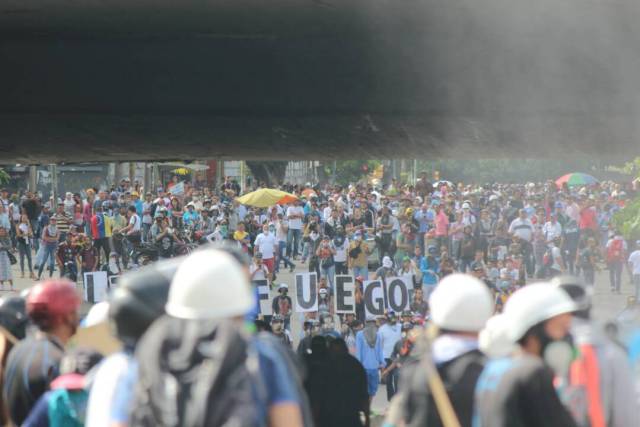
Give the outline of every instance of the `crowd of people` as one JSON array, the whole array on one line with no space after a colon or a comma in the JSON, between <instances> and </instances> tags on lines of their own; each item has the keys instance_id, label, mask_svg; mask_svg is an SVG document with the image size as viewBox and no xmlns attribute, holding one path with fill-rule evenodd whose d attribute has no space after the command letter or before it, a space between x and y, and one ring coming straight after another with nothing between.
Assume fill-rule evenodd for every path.
<instances>
[{"instance_id":1,"label":"crowd of people","mask_svg":"<svg viewBox=\"0 0 640 427\"><path fill-rule=\"evenodd\" d=\"M553 183L467 185L444 182L430 183L424 173L414 186L393 182L383 189L368 185L282 186L297 197L291 204L257 208L237 203L238 188L228 179L218 190L188 188L178 196L169 192L145 193L125 180L110 191L92 189L43 202L35 194L11 195L3 190L0 202L0 278L11 283L11 258L16 251L38 281L48 260L52 277L55 258L61 278L37 283L17 304L0 303L0 320L11 348L3 369L4 417L15 425L71 425L106 426L197 425L347 426L370 425L370 405L382 381L390 404L385 423L390 426L556 426L632 426L638 399L626 349L591 322L591 299L597 270L608 269L611 293L620 293L625 268L640 298L640 242L626 242L611 218L635 194L634 189L611 183L559 188ZM92 348L65 349L78 327L79 300L75 284L78 265L84 272L102 268L124 272L106 305L95 305L83 326L110 322L122 346L118 352L104 356ZM414 280L409 310L376 317L366 314L363 298L365 281L410 274ZM281 268L318 274L318 312L303 316L301 337L292 333L293 302L286 283L277 283ZM335 315L332 302L336 275L353 275L356 284L354 313ZM252 284L265 279L277 292L270 304L274 315L256 317L257 296ZM126 261L126 252L146 244L159 246L158 263L142 268ZM190 242L204 247L180 259L175 248ZM31 254L36 258L37 277L31 269Z\"/></svg>"}]
</instances>

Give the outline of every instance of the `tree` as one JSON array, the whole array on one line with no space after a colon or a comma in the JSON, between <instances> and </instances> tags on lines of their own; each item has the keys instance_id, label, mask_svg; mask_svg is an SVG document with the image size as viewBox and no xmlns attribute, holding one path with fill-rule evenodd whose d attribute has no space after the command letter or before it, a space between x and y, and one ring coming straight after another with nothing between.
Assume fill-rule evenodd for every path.
<instances>
[{"instance_id":1,"label":"tree","mask_svg":"<svg viewBox=\"0 0 640 427\"><path fill-rule=\"evenodd\" d=\"M614 215L613 220L615 227L621 231L624 238L630 240L636 240L640 239L640 196L636 196L634 200L626 204L624 208L620 210ZM621 169L625 172L634 176L640 180L640 157L636 157L633 161L626 164Z\"/></svg>"},{"instance_id":2,"label":"tree","mask_svg":"<svg viewBox=\"0 0 640 427\"><path fill-rule=\"evenodd\" d=\"M347 161L336 161L335 179L337 184L347 185L350 183L354 183L359 181L373 171L376 167L380 165L380 162L375 160L349 160ZM327 177L331 177L333 174L334 162L328 162L324 164L324 170Z\"/></svg>"},{"instance_id":3,"label":"tree","mask_svg":"<svg viewBox=\"0 0 640 427\"><path fill-rule=\"evenodd\" d=\"M4 169L0 168L0 185L2 185L6 184L10 181L10 177L9 175Z\"/></svg>"},{"instance_id":4,"label":"tree","mask_svg":"<svg viewBox=\"0 0 640 427\"><path fill-rule=\"evenodd\" d=\"M246 161L245 163L258 183L263 183L268 186L273 186L282 183L284 179L286 170L288 163L287 161Z\"/></svg>"}]
</instances>

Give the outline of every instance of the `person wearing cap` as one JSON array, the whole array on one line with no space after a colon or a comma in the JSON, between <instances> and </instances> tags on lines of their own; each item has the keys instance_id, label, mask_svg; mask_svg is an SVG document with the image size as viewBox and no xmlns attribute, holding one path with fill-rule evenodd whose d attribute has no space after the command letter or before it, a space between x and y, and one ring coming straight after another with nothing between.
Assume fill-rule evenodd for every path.
<instances>
[{"instance_id":1,"label":"person wearing cap","mask_svg":"<svg viewBox=\"0 0 640 427\"><path fill-rule=\"evenodd\" d=\"M131 421L131 425L155 425L175 423L176 416L187 416L202 420L203 425L223 424L230 421L239 425L258 425L262 423L276 427L290 426L298 427L307 421L308 413L302 393L302 385L287 355L272 335L249 337L243 329L243 318L255 305L255 297L242 265L228 252L218 249L209 249L195 252L182 261L172 279L165 310L166 314L157 319L138 343L136 354L138 362L138 376ZM195 405L190 413L177 414L173 409L173 403L186 400ZM223 368L211 370L200 363L204 358L211 358L214 365L223 364ZM166 379L170 375L181 385L176 389L166 387ZM190 371L192 380L176 374ZM233 421L220 405L226 405L225 410L232 411ZM188 359L178 356L186 352L192 355ZM215 354L208 350L216 348ZM262 388L252 386L262 384Z\"/></svg>"},{"instance_id":2,"label":"person wearing cap","mask_svg":"<svg viewBox=\"0 0 640 427\"><path fill-rule=\"evenodd\" d=\"M373 279L374 280L380 279L384 279L388 277L394 277L396 274L393 264L393 262L389 256L384 256L382 259L382 265L378 268L374 274Z\"/></svg>"},{"instance_id":3,"label":"person wearing cap","mask_svg":"<svg viewBox=\"0 0 640 427\"><path fill-rule=\"evenodd\" d=\"M278 287L278 295L273 298L272 303L272 311L274 315L279 315L283 317L284 327L285 329L290 330L290 320L292 312L292 301L291 297L287 295L288 293L288 285L282 282Z\"/></svg>"},{"instance_id":4,"label":"person wearing cap","mask_svg":"<svg viewBox=\"0 0 640 427\"><path fill-rule=\"evenodd\" d=\"M200 218L199 214L195 211L195 205L193 202L189 202L186 207L186 211L184 213L182 217L183 223L186 227L194 226L198 223Z\"/></svg>"},{"instance_id":5,"label":"person wearing cap","mask_svg":"<svg viewBox=\"0 0 640 427\"><path fill-rule=\"evenodd\" d=\"M93 349L86 347L76 347L64 356L60 364L60 375L51 382L50 386L51 390L46 392L38 401L23 424L23 427L59 426L73 426L84 425L88 396L88 392L85 388L87 374L102 360L103 356Z\"/></svg>"},{"instance_id":6,"label":"person wearing cap","mask_svg":"<svg viewBox=\"0 0 640 427\"><path fill-rule=\"evenodd\" d=\"M378 332L380 336L382 344L382 351L386 369L393 363L391 356L395 345L401 338L401 332L402 324L398 322L396 313L391 311L386 314L387 322L379 328ZM386 384L387 400L390 401L397 391L398 380L397 371L390 370L391 375Z\"/></svg>"},{"instance_id":7,"label":"person wearing cap","mask_svg":"<svg viewBox=\"0 0 640 427\"><path fill-rule=\"evenodd\" d=\"M379 371L386 367L382 351L382 339L376 327L376 318L372 315L367 315L365 326L363 330L356 333L356 357L364 367L367 377L369 400L370 404L377 392L379 383Z\"/></svg>"},{"instance_id":8,"label":"person wearing cap","mask_svg":"<svg viewBox=\"0 0 640 427\"><path fill-rule=\"evenodd\" d=\"M562 403L558 394L554 387L554 376L568 370L573 354L573 347L566 339L571 327L572 315L578 308L574 301L561 289L548 283L538 283L529 285L518 290L508 299L503 312L508 340L517 346L515 352L509 356L489 361L478 381L475 393L475 418L474 426L506 427L516 425L525 425L533 427L576 427L577 423Z\"/></svg>"},{"instance_id":9,"label":"person wearing cap","mask_svg":"<svg viewBox=\"0 0 640 427\"><path fill-rule=\"evenodd\" d=\"M60 362L65 352L65 345L75 333L78 325L78 312L81 302L74 284L66 280L49 280L38 284L31 289L26 301L26 312L32 323L37 329L34 335L21 341L13 347L9 355L4 373L4 392L11 420L14 425L21 425L39 398L47 391L52 380L58 376Z\"/></svg>"},{"instance_id":10,"label":"person wearing cap","mask_svg":"<svg viewBox=\"0 0 640 427\"><path fill-rule=\"evenodd\" d=\"M427 356L433 362L448 394L451 404L461 426L470 427L472 423L474 390L485 363L485 357L478 348L478 334L493 313L494 306L491 294L485 284L470 276L462 274L451 274L442 280L431 295L429 301L432 323L436 330L437 336L432 343L429 356L422 354L427 349L416 347L412 355L417 359L412 363L406 364L401 374L398 394L400 401L400 417L404 425L408 427L444 425L433 398L432 392L428 385L430 375L422 358Z\"/></svg>"},{"instance_id":11,"label":"person wearing cap","mask_svg":"<svg viewBox=\"0 0 640 427\"><path fill-rule=\"evenodd\" d=\"M629 374L632 368L625 350L605 335L603 328L591 320L593 286L588 285L576 276L560 276L553 279L551 284L565 291L577 306L571 326L571 336L577 352L566 375L556 375L556 386L563 396L567 396L564 402L571 402L571 396L580 395L586 397L586 405L567 405L579 425L603 425L615 427L633 426L638 408L633 379Z\"/></svg>"}]
</instances>

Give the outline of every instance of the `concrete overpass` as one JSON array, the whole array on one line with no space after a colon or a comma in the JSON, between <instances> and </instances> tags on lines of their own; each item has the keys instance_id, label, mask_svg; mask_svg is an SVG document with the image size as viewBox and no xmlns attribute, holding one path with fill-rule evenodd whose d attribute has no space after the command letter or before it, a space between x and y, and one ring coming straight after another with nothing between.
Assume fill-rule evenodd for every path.
<instances>
[{"instance_id":1,"label":"concrete overpass","mask_svg":"<svg viewBox=\"0 0 640 427\"><path fill-rule=\"evenodd\" d=\"M150 159L237 158L291 159L300 158L400 158L443 156L563 156L578 152L601 156L631 156L640 154L640 26L640 3L632 0L74 0L3 0L0 4L0 163L35 163Z\"/></svg>"}]
</instances>

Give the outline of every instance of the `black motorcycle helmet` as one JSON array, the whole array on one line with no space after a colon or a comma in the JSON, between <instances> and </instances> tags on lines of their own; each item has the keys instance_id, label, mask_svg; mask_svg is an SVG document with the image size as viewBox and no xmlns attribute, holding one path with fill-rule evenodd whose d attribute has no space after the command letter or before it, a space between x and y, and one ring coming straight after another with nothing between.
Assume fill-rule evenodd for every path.
<instances>
[{"instance_id":1,"label":"black motorcycle helmet","mask_svg":"<svg viewBox=\"0 0 640 427\"><path fill-rule=\"evenodd\" d=\"M26 334L26 330L28 323L28 317L26 313L26 305L25 298L18 296L14 296L0 299L0 326L4 327L9 332L16 338L20 340L25 338Z\"/></svg>"},{"instance_id":2,"label":"black motorcycle helmet","mask_svg":"<svg viewBox=\"0 0 640 427\"><path fill-rule=\"evenodd\" d=\"M585 283L580 277L569 275L564 275L553 278L551 284L560 288L566 292L569 296L577 305L579 309L573 314L577 317L585 319L589 319L592 306L592 300L593 288Z\"/></svg>"},{"instance_id":3,"label":"black motorcycle helmet","mask_svg":"<svg viewBox=\"0 0 640 427\"><path fill-rule=\"evenodd\" d=\"M181 257L156 263L125 274L118 281L118 288L114 290L109 301L109 317L115 331L116 336L128 347L134 347L149 326L159 317L164 314L170 286L173 277L183 258Z\"/></svg>"}]
</instances>

